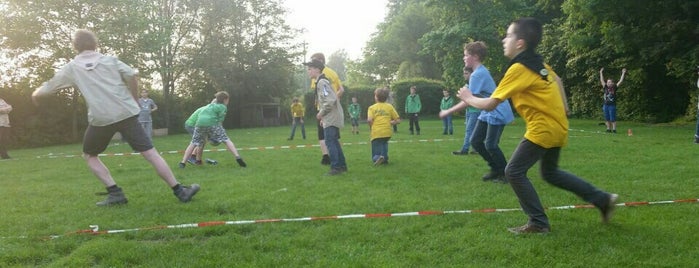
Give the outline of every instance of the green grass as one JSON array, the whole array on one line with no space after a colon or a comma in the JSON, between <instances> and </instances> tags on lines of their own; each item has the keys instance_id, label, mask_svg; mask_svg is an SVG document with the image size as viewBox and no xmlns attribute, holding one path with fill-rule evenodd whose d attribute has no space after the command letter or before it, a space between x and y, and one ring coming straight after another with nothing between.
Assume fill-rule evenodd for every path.
<instances>
[{"instance_id":1,"label":"green grass","mask_svg":"<svg viewBox=\"0 0 699 268\"><path fill-rule=\"evenodd\" d=\"M422 136L407 136L407 122L401 124L389 147L390 165L375 168L371 165L367 126L361 125L361 135L352 135L348 124L341 134L350 172L334 177L323 176L329 169L319 164L320 155L313 125L307 121L308 140L286 141L289 127L234 129L228 132L248 164L248 168L239 168L229 152L208 152L205 157L217 158L219 165L177 169L176 164L182 156L166 151L183 150L189 141L186 135L158 136L154 142L183 184L199 183L203 190L189 203L180 203L141 156L106 156L102 158L129 199L128 205L104 208L93 205L104 197L93 194L105 190L79 156L81 144L10 151L15 160L0 161L0 212L0 267L279 267L689 267L696 266L697 219L699 204L688 203L619 207L610 225L602 225L597 209L548 210L553 232L547 235L514 236L505 229L526 223L526 216L520 211L508 212L265 223L174 229L144 230L123 233L94 235L73 233L98 224L101 230L116 230L213 221L232 221L374 213L464 210L491 208L520 208L510 186L483 182L480 178L488 168L479 156L453 156L450 152L460 148L463 136L463 122L456 123L457 135L441 136L441 120L422 120ZM659 126L619 122L620 135L604 134L597 121L572 120L569 144L563 151L560 166L603 189L620 194L622 202L697 199L699 145L692 144L693 126ZM545 206L551 207L584 203L571 193L552 187L541 180L536 165L529 174ZM519 120L506 128L500 146L508 157L523 135L523 122ZM113 145L107 153L130 153L127 145ZM633 128L633 137L625 135L628 128ZM284 149L283 145L309 145Z\"/></svg>"}]
</instances>

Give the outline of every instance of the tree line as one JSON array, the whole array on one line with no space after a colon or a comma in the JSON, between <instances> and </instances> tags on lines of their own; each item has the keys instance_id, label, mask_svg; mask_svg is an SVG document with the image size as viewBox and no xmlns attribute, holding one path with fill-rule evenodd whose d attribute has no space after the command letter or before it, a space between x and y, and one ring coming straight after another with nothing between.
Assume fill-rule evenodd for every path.
<instances>
[{"instance_id":1,"label":"tree line","mask_svg":"<svg viewBox=\"0 0 699 268\"><path fill-rule=\"evenodd\" d=\"M181 131L183 120L197 107L208 103L216 91L226 90L231 96L230 110L224 123L226 127L240 126L239 110L243 104L289 99L293 96L309 95L308 80L304 67L299 64L306 52L303 43L295 38L302 30L290 27L285 20L286 11L281 0L48 0L38 1L0 0L1 19L0 34L0 83L0 95L15 107L11 115L15 140L18 146L34 146L79 141L86 123L85 106L78 90L65 90L37 109L30 103L29 94L76 54L69 43L74 30L85 28L96 32L100 40L100 52L117 55L121 60L139 70L142 88L151 91L160 108L155 115L155 126L168 128L173 132ZM489 47L489 55L485 63L497 81L504 73L508 64L501 51L501 40L509 23L518 17L533 16L545 23L545 36L539 51L564 81L574 117L601 118L601 88L597 71L604 66L606 76L617 80L622 68L628 69L619 102L621 119L653 123L693 118L696 112L696 79L699 54L699 0L388 0L386 16L367 43L361 59L348 59L344 51L328 52L328 65L337 71L351 94L358 94L357 89L373 90L378 87L389 86L400 96L409 81L435 81L430 88L444 87L455 90L464 84L462 73L463 44L472 41L484 41ZM283 100L282 111L287 109Z\"/></svg>"},{"instance_id":2,"label":"tree line","mask_svg":"<svg viewBox=\"0 0 699 268\"><path fill-rule=\"evenodd\" d=\"M629 71L620 92L619 106L621 119L652 123L695 119L697 102L696 85L699 59L699 1L693 0L497 0L390 0L387 17L367 44L363 60L351 63L356 68L350 71L358 75L348 77L352 82L390 84L394 81L418 76L445 81L445 87L455 90L463 86L462 70L463 44L472 41L484 41L489 47L489 55L485 63L497 81L503 76L509 61L502 55L501 41L510 21L523 16L536 17L545 24L544 39L538 50L564 81L573 116L587 118L601 118L602 92L599 77L599 68L605 68L605 76L617 81L624 67Z\"/></svg>"}]
</instances>

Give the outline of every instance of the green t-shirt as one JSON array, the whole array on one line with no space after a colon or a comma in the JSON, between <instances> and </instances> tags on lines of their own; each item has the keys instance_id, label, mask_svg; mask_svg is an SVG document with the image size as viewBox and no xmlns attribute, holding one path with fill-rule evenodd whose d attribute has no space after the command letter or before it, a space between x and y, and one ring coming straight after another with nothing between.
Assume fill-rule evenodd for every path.
<instances>
[{"instance_id":1,"label":"green t-shirt","mask_svg":"<svg viewBox=\"0 0 699 268\"><path fill-rule=\"evenodd\" d=\"M203 108L199 114L196 123L195 127L208 127L216 125L222 123L225 118L226 112L227 112L227 108L225 104L217 103L213 103L208 105L203 107Z\"/></svg>"}]
</instances>

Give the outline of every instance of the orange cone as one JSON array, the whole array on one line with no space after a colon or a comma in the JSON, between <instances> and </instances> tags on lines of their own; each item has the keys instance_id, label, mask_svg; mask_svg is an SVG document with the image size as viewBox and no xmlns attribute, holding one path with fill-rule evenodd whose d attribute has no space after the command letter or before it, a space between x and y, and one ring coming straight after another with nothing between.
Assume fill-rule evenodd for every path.
<instances>
[{"instance_id":1,"label":"orange cone","mask_svg":"<svg viewBox=\"0 0 699 268\"><path fill-rule=\"evenodd\" d=\"M633 134L632 129L628 129L627 135L629 136L633 136Z\"/></svg>"}]
</instances>

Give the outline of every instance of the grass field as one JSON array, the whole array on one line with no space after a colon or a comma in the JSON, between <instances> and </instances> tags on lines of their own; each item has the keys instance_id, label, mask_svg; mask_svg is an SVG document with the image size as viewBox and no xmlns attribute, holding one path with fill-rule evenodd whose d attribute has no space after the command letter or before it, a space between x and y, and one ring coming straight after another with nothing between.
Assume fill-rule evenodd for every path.
<instances>
[{"instance_id":1,"label":"grass field","mask_svg":"<svg viewBox=\"0 0 699 268\"><path fill-rule=\"evenodd\" d=\"M228 132L249 166L240 169L230 153L223 151L208 152L205 156L219 160L219 165L177 167L181 152L190 140L184 134L155 138L154 142L183 184L199 183L202 189L191 203L180 203L147 163L126 145L114 143L106 153L128 153L124 156L112 155L101 157L129 199L128 205L104 208L93 205L105 197L94 194L105 190L80 158L81 144L9 151L14 160L0 161L0 212L0 267L433 267L697 267L696 245L699 231L699 203L676 203L618 207L611 224L602 225L597 209L584 208L548 210L553 232L546 235L513 235L505 229L526 223L526 216L520 211L397 217L359 218L256 223L170 229L148 229L157 226L209 222L300 218L355 214L477 210L490 208L519 209L518 201L508 185L481 182L487 166L479 156L454 156L450 152L459 149L463 140L463 122L457 119L455 136L441 136L441 120L422 120L422 136L407 135L407 122L402 123L389 146L390 165L378 167L371 165L367 126L362 124L360 135L352 135L348 124L341 133L349 171L337 177L323 176L329 169L321 165L314 124L307 121L308 139L287 141L288 127L235 129ZM646 125L619 121L620 135L605 134L598 121L571 120L569 145L563 150L560 166L605 190L620 194L620 202L663 201L699 198L699 145L692 143L694 126ZM538 164L529 174L546 207L584 204L577 196L546 184L538 175ZM524 133L521 119L505 129L500 145L508 158ZM129 232L93 235L76 231L88 229L97 224L100 230L125 230ZM632 128L633 136L625 134Z\"/></svg>"}]
</instances>

